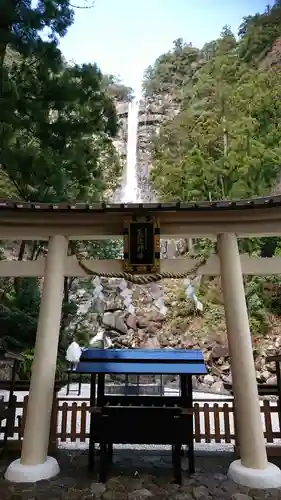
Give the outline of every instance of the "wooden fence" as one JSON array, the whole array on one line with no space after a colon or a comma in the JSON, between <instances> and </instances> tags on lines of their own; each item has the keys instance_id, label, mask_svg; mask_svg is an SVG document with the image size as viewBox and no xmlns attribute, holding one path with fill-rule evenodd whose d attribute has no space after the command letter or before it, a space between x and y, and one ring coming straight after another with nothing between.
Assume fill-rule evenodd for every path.
<instances>
[{"instance_id":1,"label":"wooden fence","mask_svg":"<svg viewBox=\"0 0 281 500\"><path fill-rule=\"evenodd\" d=\"M194 401L194 437L195 443L222 443L229 444L234 446L238 445L235 433L235 415L234 402L233 397L221 400L215 399L211 399L206 402L198 399ZM88 398L59 398L54 401L53 415L51 427L50 440L50 445L54 447L72 447L71 443L75 443L75 447L86 447L88 443L90 422L90 415L88 409L90 402ZM275 445L281 444L281 437L279 415L276 401L264 400L261 403L261 415L264 428L264 434L267 445ZM22 439L28 399L27 395L20 400L14 395L16 407L14 426L9 437L9 447L16 449L20 449ZM2 422L0 430L2 433L6 422Z\"/></svg>"}]
</instances>

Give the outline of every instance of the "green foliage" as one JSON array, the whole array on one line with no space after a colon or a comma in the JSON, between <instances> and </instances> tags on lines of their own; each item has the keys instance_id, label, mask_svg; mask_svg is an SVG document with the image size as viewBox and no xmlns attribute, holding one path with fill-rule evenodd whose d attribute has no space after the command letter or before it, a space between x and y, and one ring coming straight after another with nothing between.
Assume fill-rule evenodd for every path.
<instances>
[{"instance_id":1,"label":"green foliage","mask_svg":"<svg viewBox=\"0 0 281 500\"><path fill-rule=\"evenodd\" d=\"M0 164L5 175L13 190L10 194L28 200L51 202L85 200L100 200L108 189L113 189L118 184L121 166L112 142L117 130L117 118L114 103L108 94L104 79L99 69L95 64L71 65L66 64L58 47L58 38L64 35L75 18L69 0L56 0L32 2L28 0L17 2L1 2L0 13L2 25L0 37L0 91L1 113L0 138L1 142ZM50 36L41 37L43 31Z\"/></svg>"},{"instance_id":2,"label":"green foliage","mask_svg":"<svg viewBox=\"0 0 281 500\"><path fill-rule=\"evenodd\" d=\"M269 326L268 320L268 316L265 302L264 297L264 282L263 278L259 277L252 277L247 279L245 285L245 292L248 310L250 327L252 334L257 334L266 333Z\"/></svg>"},{"instance_id":3,"label":"green foliage","mask_svg":"<svg viewBox=\"0 0 281 500\"><path fill-rule=\"evenodd\" d=\"M281 134L280 129L281 110L279 97L281 89L279 70L275 68L259 69L256 64L257 56L263 57L281 31L281 1L277 0L272 8L268 7L265 13L245 18L240 29L240 38L237 42L229 26L224 27L219 38L206 44L201 51L180 40L176 41L172 50L158 58L153 66L147 69L144 85L146 95L157 102L166 104L169 108L169 119L164 122L154 139L152 157L151 181L160 199L165 201L173 199L182 201L248 197L269 194L276 185L279 174Z\"/></svg>"},{"instance_id":4,"label":"green foliage","mask_svg":"<svg viewBox=\"0 0 281 500\"><path fill-rule=\"evenodd\" d=\"M239 54L245 61L252 64L258 62L271 48L274 41L280 36L281 28L281 4L280 0L275 0L273 7L267 6L264 13L245 17L239 31L239 35L241 38L241 42L239 45Z\"/></svg>"},{"instance_id":5,"label":"green foliage","mask_svg":"<svg viewBox=\"0 0 281 500\"><path fill-rule=\"evenodd\" d=\"M60 37L64 36L74 19L74 12L69 0L24 0L19 2L12 0L3 0L0 4L1 29L0 34L0 102L1 112L0 135L0 197L52 203L60 202L91 201L107 199L118 185L121 172L121 163L113 143L118 127L115 102L125 97L129 99L131 91L112 76L104 77L96 64L66 64L58 47ZM21 368L22 376L29 378L36 332L40 300L39 281L32 279L2 280L0 282L0 314L1 344L25 352L25 362ZM64 345L67 328L77 312L77 306L71 294L75 282L74 278L65 278L60 348ZM82 249L84 257L97 256L106 258L119 252L119 243L106 242L101 245L96 242L86 242ZM33 242L32 247L25 242L21 247L18 258L37 258L44 247L40 242ZM81 245L78 241L69 248L74 255Z\"/></svg>"},{"instance_id":6,"label":"green foliage","mask_svg":"<svg viewBox=\"0 0 281 500\"><path fill-rule=\"evenodd\" d=\"M272 7L267 7L264 13L245 17L239 31L239 40L236 40L229 26L224 27L219 38L206 43L200 51L178 39L171 51L158 57L154 65L148 68L144 82L145 96L160 107L167 107L166 120L162 123L153 140L150 178L159 199L165 201L178 200L182 201L244 198L271 194L280 182L281 128L281 108L280 104L281 84L279 67L264 68L260 63L281 33L281 1L277 0ZM252 334L265 334L270 327L270 314L281 314L281 281L279 277L248 277L245 281L245 290ZM220 328L223 310L218 285L210 280L202 285L200 293L204 304L204 321L207 329ZM240 252L267 257L281 254L281 238L248 238L239 241ZM201 255L213 245L206 240L196 240L191 254Z\"/></svg>"},{"instance_id":7,"label":"green foliage","mask_svg":"<svg viewBox=\"0 0 281 500\"><path fill-rule=\"evenodd\" d=\"M182 39L178 39L174 41L173 50L160 56L156 61L154 67L150 66L145 73L143 85L144 95L147 97L159 97L160 95L169 94L169 100L182 101L186 96L185 91L187 88L200 63L200 53L198 49L193 48L191 44L184 43Z\"/></svg>"},{"instance_id":8,"label":"green foliage","mask_svg":"<svg viewBox=\"0 0 281 500\"><path fill-rule=\"evenodd\" d=\"M123 251L123 240L99 240L97 241L93 240L88 243L87 248L88 253L91 258L108 260L113 259L121 259Z\"/></svg>"},{"instance_id":9,"label":"green foliage","mask_svg":"<svg viewBox=\"0 0 281 500\"><path fill-rule=\"evenodd\" d=\"M0 155L0 162L4 171L11 180L21 198L30 200L59 202L66 199L70 201L81 200L99 200L107 187L109 178L113 187L112 179L118 180L120 165L111 140L117 131L117 119L114 105L108 96L101 90L102 76L96 65L87 65L67 67L62 61L57 65L56 73L49 71L45 61L34 57L23 59L19 65L15 63L9 73L10 90L6 94L3 104L4 120L0 130L3 146Z\"/></svg>"},{"instance_id":10,"label":"green foliage","mask_svg":"<svg viewBox=\"0 0 281 500\"><path fill-rule=\"evenodd\" d=\"M245 68L245 63L239 59L234 37L228 34L216 42L213 57L206 61L188 86L189 100L182 103L175 117L163 124L154 142L153 155L153 167L151 171L151 180L161 199L166 201L171 199L184 201L195 200L210 200L226 198L243 198L268 194L276 183L279 172L280 145L281 133L279 125L281 114L280 104L276 96L280 95L281 85L278 71L273 68L265 71ZM171 75L171 87L174 76Z\"/></svg>"},{"instance_id":11,"label":"green foliage","mask_svg":"<svg viewBox=\"0 0 281 500\"><path fill-rule=\"evenodd\" d=\"M37 279L31 278L25 278L20 280L16 289L11 284L8 284L8 289L2 299L0 306L1 343L4 347L20 350L34 344L35 340L40 300L39 283Z\"/></svg>"},{"instance_id":12,"label":"green foliage","mask_svg":"<svg viewBox=\"0 0 281 500\"><path fill-rule=\"evenodd\" d=\"M32 364L34 359L34 348L28 348L21 352L23 359L20 363L18 371L18 374L21 380L30 380L32 368ZM68 367L66 361L62 358L58 358L57 362L56 373L56 380L64 380L67 378L66 371Z\"/></svg>"},{"instance_id":13,"label":"green foliage","mask_svg":"<svg viewBox=\"0 0 281 500\"><path fill-rule=\"evenodd\" d=\"M120 79L113 75L103 75L103 83L102 88L110 97L118 102L130 102L132 98L133 93L133 89L123 84Z\"/></svg>"}]
</instances>

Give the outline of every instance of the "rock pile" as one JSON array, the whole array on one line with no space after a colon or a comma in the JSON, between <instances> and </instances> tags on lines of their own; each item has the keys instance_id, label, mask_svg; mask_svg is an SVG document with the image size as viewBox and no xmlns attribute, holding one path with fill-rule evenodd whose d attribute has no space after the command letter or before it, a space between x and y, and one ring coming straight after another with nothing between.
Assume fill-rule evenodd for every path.
<instances>
[{"instance_id":1,"label":"rock pile","mask_svg":"<svg viewBox=\"0 0 281 500\"><path fill-rule=\"evenodd\" d=\"M208 374L196 380L196 389L201 390L220 393L226 393L224 384L232 384L230 361L225 326L224 324L219 332L209 324L206 329L204 310L202 317L194 315L192 301L178 300L175 290L180 294L181 290L178 283L166 283L165 288L165 297L168 308L168 317L163 316L156 308L148 289L144 287L134 287L133 294L133 301L136 312L135 316L126 312L117 287L117 279L111 282L105 281L104 286L105 303L102 309L97 309L97 303L86 294L83 300L88 304L84 313L83 327L92 332L91 337L95 336L98 330L102 326L111 346L117 348L173 348L202 349L208 369ZM263 384L276 384L275 364L266 362L268 356L280 352L281 336L278 329L267 336L253 338L254 344L254 354L257 378L257 382ZM77 321L82 321L78 316ZM173 286L178 288L172 290ZM171 376L169 381L173 382Z\"/></svg>"},{"instance_id":2,"label":"rock pile","mask_svg":"<svg viewBox=\"0 0 281 500\"><path fill-rule=\"evenodd\" d=\"M169 348L183 348L190 349L197 348L202 350L208 369L208 374L197 379L195 389L220 393L227 393L223 383L232 384L231 369L228 346L226 342L215 340L205 340L201 342L193 338L189 334L169 331L165 328L166 318L156 311L151 311L144 316L139 313L136 316L126 315L121 309L113 312L105 312L103 319L104 325L106 329L106 335L110 337L113 347L118 348L135 348L139 347L148 348L156 348L160 347ZM267 353L254 352L257 377L257 383L276 384L275 364L266 362L267 355L273 350L276 352L276 347L269 348Z\"/></svg>"}]
</instances>

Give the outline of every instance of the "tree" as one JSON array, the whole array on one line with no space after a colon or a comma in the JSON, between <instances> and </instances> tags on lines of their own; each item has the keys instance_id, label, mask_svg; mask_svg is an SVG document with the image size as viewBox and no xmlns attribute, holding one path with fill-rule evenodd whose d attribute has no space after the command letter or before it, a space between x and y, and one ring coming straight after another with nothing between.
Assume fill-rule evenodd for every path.
<instances>
[{"instance_id":1,"label":"tree","mask_svg":"<svg viewBox=\"0 0 281 500\"><path fill-rule=\"evenodd\" d=\"M157 98L166 97L177 102L181 102L185 98L188 93L188 86L194 73L198 67L199 61L200 51L192 46L190 43L184 43L182 39L176 39L174 43L173 49L169 52L160 56L156 61L153 68L150 66L145 73L143 85L144 92L146 97L159 96ZM182 92L183 88L186 92Z\"/></svg>"},{"instance_id":2,"label":"tree","mask_svg":"<svg viewBox=\"0 0 281 500\"><path fill-rule=\"evenodd\" d=\"M105 92L107 92L110 97L117 102L129 102L132 98L133 93L133 89L123 84L121 80L117 77L113 75L103 75L103 82L102 87Z\"/></svg>"},{"instance_id":3,"label":"tree","mask_svg":"<svg viewBox=\"0 0 281 500\"><path fill-rule=\"evenodd\" d=\"M69 0L38 0L35 6L33 0L2 0L0 8L1 29L0 30L0 72L2 73L7 48L9 47L26 58L32 54L36 54L45 58L46 55L53 56L58 54L56 50L58 38L65 35L68 28L72 23L74 18L74 13ZM41 36L42 32L47 30L48 34L48 41L43 41ZM53 57L49 57L50 65Z\"/></svg>"},{"instance_id":4,"label":"tree","mask_svg":"<svg viewBox=\"0 0 281 500\"><path fill-rule=\"evenodd\" d=\"M176 116L162 125L158 134L154 141L153 158L153 166L151 170L151 180L161 199L169 200L174 199L180 200L234 198L268 194L276 181L279 169L280 147L280 131L278 126L281 116L279 102L276 96L280 95L280 85L278 73L275 69L265 70L249 69L237 50L237 41L227 26L222 32L221 38L213 42L209 50L205 47L206 60L192 77L190 98L188 102L183 101ZM169 80L173 86L173 74Z\"/></svg>"},{"instance_id":5,"label":"tree","mask_svg":"<svg viewBox=\"0 0 281 500\"><path fill-rule=\"evenodd\" d=\"M117 117L114 103L100 69L94 64L70 65L65 62L58 47L58 39L65 34L73 19L73 11L68 0L40 0L35 7L32 0L16 1L2 2L0 8L1 27L0 36L0 97L1 113L0 136L0 187L4 197L10 196L26 200L46 202L60 202L66 200L70 202L100 200L110 195L118 183L121 171L121 164L113 144L113 139L117 132ZM2 290L0 305L0 321L3 342L16 344L20 349L34 345L40 297L38 280L17 280L1 280ZM63 328L76 310L76 305L70 296L71 282L65 279L65 295L63 311ZM38 257L44 248L43 242L33 242L31 247L24 241L19 248L19 259ZM48 30L48 39L40 37Z\"/></svg>"},{"instance_id":6,"label":"tree","mask_svg":"<svg viewBox=\"0 0 281 500\"><path fill-rule=\"evenodd\" d=\"M27 200L48 201L61 201L67 197L69 200L88 199L98 199L105 188L105 179L113 179L112 172L108 175L108 171L112 165L114 173L118 175L118 163L111 139L117 133L117 118L113 101L101 90L102 82L102 75L96 65L68 66L62 62L54 73L44 66L44 60L38 60L32 57L13 63L8 74L12 87L3 104L4 123L2 123L1 140L3 146L0 153L0 164L15 186L20 197ZM106 169L102 158L105 154L110 159Z\"/></svg>"},{"instance_id":7,"label":"tree","mask_svg":"<svg viewBox=\"0 0 281 500\"><path fill-rule=\"evenodd\" d=\"M280 36L281 22L281 4L280 0L275 0L273 7L267 6L263 13L245 17L240 27L239 32L240 39L239 50L240 57L244 59L249 64L256 65L259 61L271 48L274 41Z\"/></svg>"}]
</instances>

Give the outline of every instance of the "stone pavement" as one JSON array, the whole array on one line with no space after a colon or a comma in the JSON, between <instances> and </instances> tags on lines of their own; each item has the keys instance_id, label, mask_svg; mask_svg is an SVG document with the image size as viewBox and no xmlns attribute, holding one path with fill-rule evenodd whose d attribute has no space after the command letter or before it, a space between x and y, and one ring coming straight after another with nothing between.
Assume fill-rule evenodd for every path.
<instances>
[{"instance_id":1,"label":"stone pavement","mask_svg":"<svg viewBox=\"0 0 281 500\"><path fill-rule=\"evenodd\" d=\"M92 500L96 499L105 500L181 500L264 500L268 499L281 500L281 490L252 490L236 485L227 479L226 474L229 462L233 459L230 454L214 453L210 455L206 453L196 457L196 472L191 478L183 473L183 483L181 487L173 483L170 454L161 450L161 455L157 454L156 450L149 451L137 450L118 450L114 456L114 465L111 471L109 479L105 485L100 483L93 477L89 477L87 473L87 453L83 451L70 451L64 450L59 452L58 460L61 466L61 472L59 476L48 481L42 481L34 485L24 484L20 485L8 483L3 479L3 473L8 462L0 461L1 476L0 481L0 500L59 500L65 498L69 500ZM183 458L183 469L187 466Z\"/></svg>"}]
</instances>

